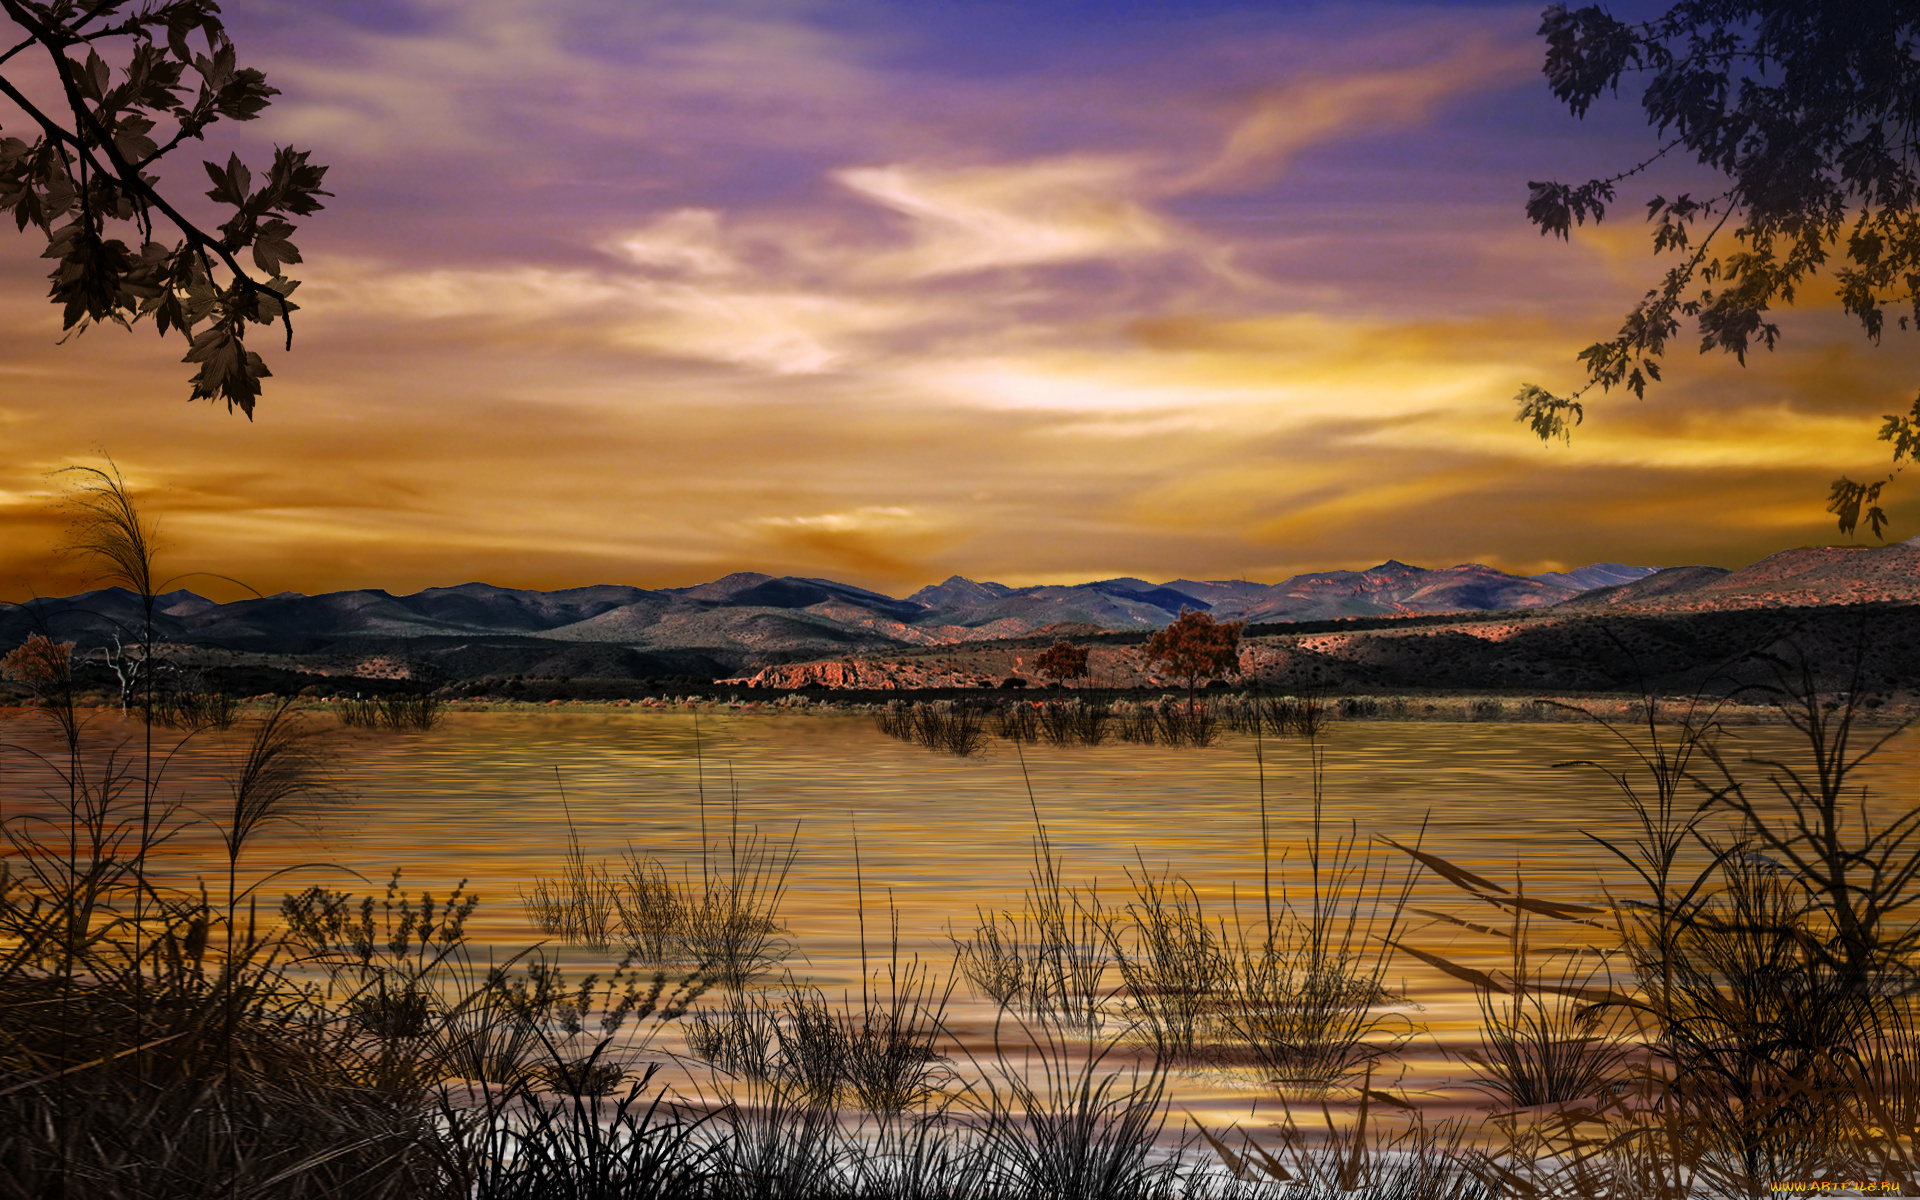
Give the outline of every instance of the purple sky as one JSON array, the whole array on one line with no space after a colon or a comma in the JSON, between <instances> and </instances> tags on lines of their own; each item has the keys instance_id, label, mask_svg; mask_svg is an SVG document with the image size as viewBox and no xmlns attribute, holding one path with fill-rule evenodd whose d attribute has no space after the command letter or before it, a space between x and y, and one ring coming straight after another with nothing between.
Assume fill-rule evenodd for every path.
<instances>
[{"instance_id":1,"label":"purple sky","mask_svg":"<svg viewBox=\"0 0 1920 1200\"><path fill-rule=\"evenodd\" d=\"M337 198L295 237L306 257L293 352L260 338L274 375L254 421L188 403L180 342L103 328L63 346L32 237L0 238L1 577L8 593L73 591L80 577L57 558L59 467L112 454L163 528L171 571L218 570L263 591L446 585L692 584L738 569L827 576L899 593L956 573L1015 584L1120 576L1262 579L1386 559L1535 571L1595 562L1744 564L1776 549L1835 537L1821 500L1835 474L1885 475L1878 417L1910 406L1919 364L1911 339L1868 345L1819 280L1782 320L1786 343L1743 369L1682 339L1661 388L1595 402L1570 446L1544 447L1511 419L1518 385L1578 386L1577 349L1609 332L1657 275L1634 192L1569 244L1543 239L1523 218L1528 180L1618 170L1651 146L1633 104L1604 104L1578 122L1555 104L1539 74L1538 7L1091 3L453 0L418 3L231 0L234 40L284 93L257 123L217 126L208 151L262 160L276 142L312 150ZM1890 538L1920 533L1920 504L1901 481ZM182 158L162 180L198 198L198 166ZM1649 181L1651 191L1705 185L1680 173Z\"/></svg>"}]
</instances>

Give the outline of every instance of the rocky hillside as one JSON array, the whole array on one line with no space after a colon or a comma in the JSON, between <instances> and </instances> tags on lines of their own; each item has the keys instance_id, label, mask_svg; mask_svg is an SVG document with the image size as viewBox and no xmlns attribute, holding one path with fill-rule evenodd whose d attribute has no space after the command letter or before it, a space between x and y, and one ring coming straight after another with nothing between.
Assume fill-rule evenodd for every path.
<instances>
[{"instance_id":1,"label":"rocky hillside","mask_svg":"<svg viewBox=\"0 0 1920 1200\"><path fill-rule=\"evenodd\" d=\"M1369 620L1304 624L1298 633L1267 624L1243 641L1236 686L1365 693L1484 692L1540 696L1643 691L1722 694L1771 682L1774 669L1767 656L1793 661L1800 656L1843 674L1861 657L1863 690L1912 702L1920 688L1920 604L1800 608L1762 607L1667 613L1556 608L1489 618ZM1030 665L1052 639L1041 637L882 654L873 653L774 666L726 682L777 689L812 687L880 693L934 689L1045 686ZM1099 689L1178 688L1181 682L1148 669L1141 654L1145 635L1106 633L1074 639L1089 650L1090 679L1075 685ZM1841 688L1849 681L1835 677L1826 682Z\"/></svg>"},{"instance_id":2,"label":"rocky hillside","mask_svg":"<svg viewBox=\"0 0 1920 1200\"><path fill-rule=\"evenodd\" d=\"M1622 584L1591 590L1566 602L1566 607L1623 612L1703 612L1739 609L1920 602L1920 538L1885 547L1813 547L1783 551L1735 572L1707 567L1680 567L1658 572Z\"/></svg>"}]
</instances>

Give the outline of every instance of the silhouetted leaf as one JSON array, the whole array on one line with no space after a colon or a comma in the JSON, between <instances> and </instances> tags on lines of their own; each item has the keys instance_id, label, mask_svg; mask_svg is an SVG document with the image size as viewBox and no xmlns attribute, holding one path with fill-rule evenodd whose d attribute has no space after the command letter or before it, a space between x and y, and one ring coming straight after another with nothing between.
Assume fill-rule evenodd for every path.
<instances>
[{"instance_id":1,"label":"silhouetted leaf","mask_svg":"<svg viewBox=\"0 0 1920 1200\"><path fill-rule=\"evenodd\" d=\"M151 314L161 335L181 331L191 339L184 361L196 365L191 396L219 400L250 415L269 370L243 343L248 323L279 323L291 334L289 297L297 284L280 273L301 260L292 219L320 211L325 167L310 163L308 152L278 146L261 188L253 191L256 173L236 155L203 164L212 186L206 197L234 214L210 234L163 201L160 178L146 169L221 119L252 120L279 94L260 71L244 66L224 30L216 0L175 0L36 3L23 0L6 8L15 25L8 65L27 63L24 52L36 48L67 86L57 93L66 108L32 114L39 125L35 138L0 137L0 211L10 211L17 229L39 228L47 242L43 257L54 260L49 293L69 329L108 319L126 326ZM110 224L132 222L137 238L111 237ZM189 104L183 81L189 68L199 77ZM155 237L161 222L172 224L179 238Z\"/></svg>"},{"instance_id":2,"label":"silhouetted leaf","mask_svg":"<svg viewBox=\"0 0 1920 1200\"><path fill-rule=\"evenodd\" d=\"M1657 144L1646 159L1582 184L1531 182L1525 215L1544 234L1566 239L1574 225L1601 220L1618 187L1670 153L1683 154L1722 181L1712 191L1653 197L1644 204L1654 252L1672 256L1658 284L1627 314L1615 336L1578 352L1590 387L1624 387L1640 397L1661 378L1659 363L1684 318L1695 322L1700 350L1725 352L1744 365L1750 349L1776 347L1782 334L1772 310L1795 302L1811 277L1833 262L1837 298L1869 339L1880 339L1889 307L1900 311L1899 327L1920 326L1920 140L1912 135L1920 101L1920 8L1830 0L1785 5L1752 0L1710 4L1682 0L1648 19L1626 23L1597 6L1549 5L1539 27L1549 88L1576 118L1627 80L1639 80L1637 101ZM1580 409L1539 389L1533 404L1523 389L1520 419L1544 439L1564 435ZM1886 517L1860 485L1836 485L1827 502L1843 533L1853 533L1863 512L1877 535ZM1920 443L1913 419L1889 417L1880 434L1903 462Z\"/></svg>"}]
</instances>

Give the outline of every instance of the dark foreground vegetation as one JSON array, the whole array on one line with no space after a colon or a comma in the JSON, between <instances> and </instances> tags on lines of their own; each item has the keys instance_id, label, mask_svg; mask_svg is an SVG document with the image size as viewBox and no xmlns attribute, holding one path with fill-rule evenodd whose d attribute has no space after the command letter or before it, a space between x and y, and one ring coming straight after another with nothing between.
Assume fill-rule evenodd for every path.
<instances>
[{"instance_id":1,"label":"dark foreground vegetation","mask_svg":"<svg viewBox=\"0 0 1920 1200\"><path fill-rule=\"evenodd\" d=\"M834 998L789 971L794 949L779 916L798 841L725 822L693 874L637 852L603 863L571 842L563 869L520 901L541 933L622 959L594 976L570 978L536 952L484 967L468 951L464 928L480 899L462 887L431 895L394 880L361 896L311 887L268 901L286 876L249 867L249 848L275 824L312 815L326 795L322 745L285 705L233 727L236 769L223 795L168 801L142 745L91 746L79 710L43 695L58 793L29 808L8 801L0 916L0 1196L514 1197L1681 1196L1762 1194L1777 1183L1847 1180L1920 1187L1920 1031L1915 1012L1920 809L1867 805L1853 773L1872 752L1847 693L1822 694L1810 669L1776 662L1785 710L1804 738L1798 758L1739 762L1725 752L1711 709L1646 713L1643 728L1619 731L1640 765L1614 777L1640 836L1602 846L1620 865L1606 894L1585 905L1528 895L1526 879L1492 880L1423 849L1419 829L1367 835L1323 822L1317 790L1303 886L1283 887L1270 854L1261 881L1219 911L1176 873L1138 866L1119 894L1075 882L1036 808L1029 886L1018 908L980 909L953 928L950 971L905 953L877 915L859 992ZM1389 1084L1422 1033L1388 971L1416 960L1473 987L1483 1027L1459 1067L1484 1100L1474 1121L1426 1119L1423 1098ZM1175 1073L1204 1067L1261 1080L1279 1127L1197 1128L1173 1109ZM1324 755L1316 704L1266 700L1212 719L1256 735L1267 752ZM1065 703L993 733L1032 742L1166 727L1167 712L1111 714L1097 726ZM954 1039L948 1008L964 985L1000 1012L988 1045ZM163 848L191 827L214 834L221 858L183 871ZM1415 908L1416 884L1456 891L1460 907ZM668 1086L682 1047L701 1067L696 1084ZM934 712L882 714L919 738Z\"/></svg>"}]
</instances>

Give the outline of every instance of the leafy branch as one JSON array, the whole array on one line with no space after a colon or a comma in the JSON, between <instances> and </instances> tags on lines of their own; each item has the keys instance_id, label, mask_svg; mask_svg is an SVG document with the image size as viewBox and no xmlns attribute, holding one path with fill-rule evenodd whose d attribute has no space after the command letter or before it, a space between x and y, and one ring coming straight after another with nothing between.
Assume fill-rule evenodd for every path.
<instances>
[{"instance_id":1,"label":"leafy branch","mask_svg":"<svg viewBox=\"0 0 1920 1200\"><path fill-rule=\"evenodd\" d=\"M1744 363L1752 346L1776 347L1782 331L1768 316L1775 304L1792 304L1805 282L1838 256L1833 275L1842 307L1876 343L1892 307L1902 330L1920 324L1920 20L1910 6L1828 0L1791 4L1760 0L1681 0L1651 20L1629 25L1595 6L1550 5L1542 14L1543 68L1553 95L1577 118L1631 73L1640 82L1639 102L1660 145L1652 155L1626 170L1577 185L1535 180L1525 211L1542 233L1566 239L1573 225L1601 221L1620 183L1681 149L1728 186L1711 200L1655 197L1646 205L1653 249L1684 256L1629 314L1617 335L1579 352L1588 383L1565 398L1531 383L1520 389L1517 418L1544 440L1565 436L1584 416L1579 400L1589 389L1625 386L1641 399L1683 317L1695 320L1703 353L1717 349ZM1877 534L1885 519L1876 503L1881 484L1863 485L1841 478L1828 501L1844 532L1852 532L1864 504ZM1920 404L1912 417L1887 417L1879 439L1892 443L1896 465L1920 446ZM1713 227L1696 243L1690 227L1710 220Z\"/></svg>"},{"instance_id":2,"label":"leafy branch","mask_svg":"<svg viewBox=\"0 0 1920 1200\"><path fill-rule=\"evenodd\" d=\"M197 366L190 398L223 401L251 417L269 368L244 342L248 324L280 324L291 348L294 281L281 268L304 260L291 239L295 221L320 210L325 166L310 163L309 152L279 146L259 183L236 155L202 164L213 185L206 197L234 212L210 232L180 212L148 169L222 119L254 120L278 93L257 69L242 67L213 0L168 0L131 10L131 0L100 0L86 7L71 0L0 0L0 10L25 36L0 56L0 69L35 46L44 52L58 80L64 112L27 94L14 79L0 73L0 93L33 125L33 140L0 135L0 212L12 212L18 231L34 226L46 239L51 301L62 308L63 328L73 334L105 320L127 327L150 315L161 336L178 329L189 341L183 361ZM108 231L129 225L138 249ZM102 44L124 61L117 70L100 53ZM171 244L156 231L160 223L171 228Z\"/></svg>"}]
</instances>

